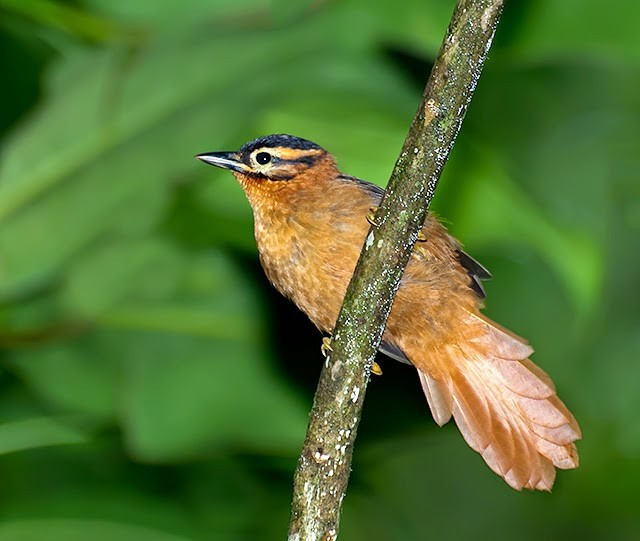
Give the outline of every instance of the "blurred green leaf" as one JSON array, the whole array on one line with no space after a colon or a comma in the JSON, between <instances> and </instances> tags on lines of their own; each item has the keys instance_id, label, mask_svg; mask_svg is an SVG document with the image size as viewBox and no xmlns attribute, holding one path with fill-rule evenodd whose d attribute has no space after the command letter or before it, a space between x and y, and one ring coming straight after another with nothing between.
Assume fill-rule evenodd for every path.
<instances>
[{"instance_id":1,"label":"blurred green leaf","mask_svg":"<svg viewBox=\"0 0 640 541\"><path fill-rule=\"evenodd\" d=\"M314 6L314 2L310 0L269 0L269 11L272 18L276 23L291 23L295 24L297 18L307 11L312 6L318 8L318 3ZM321 4L319 9L322 9Z\"/></svg>"},{"instance_id":2,"label":"blurred green leaf","mask_svg":"<svg viewBox=\"0 0 640 541\"><path fill-rule=\"evenodd\" d=\"M205 20L221 21L226 23L266 11L264 0L217 0L213 2L209 0L185 0L178 2L171 0L156 0L152 2L131 2L120 0L85 0L85 4L93 11L106 15L111 18L157 31L161 30L168 33L182 32Z\"/></svg>"},{"instance_id":3,"label":"blurred green leaf","mask_svg":"<svg viewBox=\"0 0 640 541\"><path fill-rule=\"evenodd\" d=\"M0 7L12 13L19 14L40 24L68 32L78 38L100 41L106 41L125 29L119 27L114 21L99 17L92 13L78 9L71 5L49 0L29 0L29 2L23 2L19 0L0 0Z\"/></svg>"},{"instance_id":4,"label":"blurred green leaf","mask_svg":"<svg viewBox=\"0 0 640 541\"><path fill-rule=\"evenodd\" d=\"M187 541L187 538L160 531L133 525L94 520L52 519L31 519L26 520L7 522L0 526L0 538L7 541L41 541L45 538L49 541L84 541L88 539L100 541Z\"/></svg>"},{"instance_id":5,"label":"blurred green leaf","mask_svg":"<svg viewBox=\"0 0 640 541\"><path fill-rule=\"evenodd\" d=\"M612 5L599 2L586 2L579 0L564 0L560 2L552 0L539 0L529 3L524 23L520 31L519 43L516 50L521 54L541 58L588 56L616 61L620 60L637 62L640 58L640 43L637 38L637 21L640 14L640 6L633 0L621 0Z\"/></svg>"},{"instance_id":6,"label":"blurred green leaf","mask_svg":"<svg viewBox=\"0 0 640 541\"><path fill-rule=\"evenodd\" d=\"M167 335L149 335L128 343L136 352L136 357L128 369L123 422L129 447L134 456L146 461L160 461L189 458L200 454L208 449L219 449L231 446L266 453L285 453L295 451L302 441L306 423L306 413L303 407L271 372L260 349L249 344L216 342L183 338Z\"/></svg>"},{"instance_id":7,"label":"blurred green leaf","mask_svg":"<svg viewBox=\"0 0 640 541\"><path fill-rule=\"evenodd\" d=\"M296 448L304 432L306 412L292 392L272 374L265 348L264 316L256 292L246 276L222 254L213 252L190 260L171 287L149 288L145 299L145 272L136 276L140 281L135 296L126 303L120 302L99 317L103 328L67 344L27 350L14 356L12 365L46 401L63 411L88 414L103 420L121 419L130 449L135 456L144 461L162 461L186 458L213 448L235 446L272 453L288 452ZM90 280L70 289L73 294L85 287L90 289L77 297L94 309L115 303L122 286L116 281L129 274L129 270L111 270L101 255L94 266L103 267L115 282L105 293L89 290L102 282ZM108 252L115 262L126 256L125 269L134 268L158 247L150 244L151 253L137 247L132 253ZM101 271L80 269L79 276L98 276Z\"/></svg>"},{"instance_id":8,"label":"blurred green leaf","mask_svg":"<svg viewBox=\"0 0 640 541\"><path fill-rule=\"evenodd\" d=\"M142 331L133 336L125 336L116 349L121 347L135 354L127 365L123 421L131 451L142 459L155 461L180 458L212 448L238 445L247 448L279 453L296 448L304 432L306 413L291 391L272 374L264 350L264 319L259 316L263 313L247 279L223 258L211 255L191 264L191 277L180 291L184 308L190 307L190 312L175 314L181 319L172 323L169 318L163 334ZM151 318L148 330L153 330L157 320ZM210 320L217 311L219 321ZM197 336L211 336L214 340ZM148 314L153 318L153 308Z\"/></svg>"},{"instance_id":9,"label":"blurred green leaf","mask_svg":"<svg viewBox=\"0 0 640 541\"><path fill-rule=\"evenodd\" d=\"M526 243L540 255L557 274L564 284L571 297L576 308L583 318L592 314L601 293L603 277L603 255L595 240L581 231L560 226L548 217L506 173L498 160L484 157L467 170L464 193L459 195L456 227L462 239L477 245L484 243ZM476 224L483 224L480 229Z\"/></svg>"},{"instance_id":10,"label":"blurred green leaf","mask_svg":"<svg viewBox=\"0 0 640 541\"><path fill-rule=\"evenodd\" d=\"M118 411L121 388L123 359L110 355L109 347L111 342L110 337L94 339L90 338L59 345L26 350L13 356L12 366L37 394L49 404L61 412L88 415L97 420L114 422Z\"/></svg>"},{"instance_id":11,"label":"blurred green leaf","mask_svg":"<svg viewBox=\"0 0 640 541\"><path fill-rule=\"evenodd\" d=\"M636 421L636 413L640 407L640 395L637 391L637 383L640 377L640 339L636 318L635 322L619 322L604 335L596 353L596 359L606 359L606 362L591 362L585 368L585 372L580 379L584 384L578 391L585 409L594 418L605 419L612 432L612 440L623 455L636 458L640 457L640 427ZM593 396L607 396L609 399L593 401Z\"/></svg>"},{"instance_id":12,"label":"blurred green leaf","mask_svg":"<svg viewBox=\"0 0 640 541\"><path fill-rule=\"evenodd\" d=\"M68 308L69 312L83 318L93 318L113 307L124 299L133 297L137 299L167 297L178 280L182 261L178 253L168 245L152 239L142 241L111 243L104 243L82 258L70 271L66 278L67 284L62 293L62 301Z\"/></svg>"},{"instance_id":13,"label":"blurred green leaf","mask_svg":"<svg viewBox=\"0 0 640 541\"><path fill-rule=\"evenodd\" d=\"M359 0L353 3L359 6L360 17L365 20L371 19L375 24L379 38L383 43L392 45L397 48L402 48L413 54L419 54L429 58L434 58L443 38L455 5L454 1L430 0L405 0L401 5L390 2L368 2L364 0ZM428 74L424 73L425 81Z\"/></svg>"},{"instance_id":14,"label":"blurred green leaf","mask_svg":"<svg viewBox=\"0 0 640 541\"><path fill-rule=\"evenodd\" d=\"M0 424L0 454L8 453L41 447L85 443L88 439L88 435L60 419L52 417L38 417Z\"/></svg>"}]
</instances>

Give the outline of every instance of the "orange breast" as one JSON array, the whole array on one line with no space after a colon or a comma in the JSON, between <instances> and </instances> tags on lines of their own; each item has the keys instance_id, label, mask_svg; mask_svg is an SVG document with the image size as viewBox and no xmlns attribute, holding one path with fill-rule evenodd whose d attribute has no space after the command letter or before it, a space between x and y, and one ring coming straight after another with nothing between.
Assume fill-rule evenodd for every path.
<instances>
[{"instance_id":1,"label":"orange breast","mask_svg":"<svg viewBox=\"0 0 640 541\"><path fill-rule=\"evenodd\" d=\"M277 205L259 205L259 211L254 205L255 234L262 264L269 279L280 292L292 300L323 331L330 331L334 324L366 235L369 225L366 219L367 212L373 203L370 196L356 187L328 183L326 186L317 185L301 190L281 194Z\"/></svg>"}]
</instances>

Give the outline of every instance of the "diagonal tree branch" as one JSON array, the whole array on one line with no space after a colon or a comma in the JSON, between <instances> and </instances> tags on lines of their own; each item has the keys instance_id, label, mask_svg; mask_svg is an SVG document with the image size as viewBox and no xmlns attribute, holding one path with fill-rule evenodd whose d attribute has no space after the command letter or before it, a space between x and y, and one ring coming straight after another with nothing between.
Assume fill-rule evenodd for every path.
<instances>
[{"instance_id":1,"label":"diagonal tree branch","mask_svg":"<svg viewBox=\"0 0 640 541\"><path fill-rule=\"evenodd\" d=\"M352 452L371 368L399 282L409 259L419 230L423 223L443 168L459 130L491 44L504 0L459 0L424 92L423 97L395 166L384 197L376 214L376 225L371 228L349 287L334 330L331 353L322 370L306 437L295 475L289 541L331 541L337 538L341 504L346 491L351 465Z\"/></svg>"}]
</instances>

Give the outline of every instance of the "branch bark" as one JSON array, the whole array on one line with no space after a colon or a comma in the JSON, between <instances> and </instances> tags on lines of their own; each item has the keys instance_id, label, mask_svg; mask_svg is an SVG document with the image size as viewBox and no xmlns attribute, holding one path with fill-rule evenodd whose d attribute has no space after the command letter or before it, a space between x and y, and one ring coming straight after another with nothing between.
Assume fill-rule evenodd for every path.
<instances>
[{"instance_id":1,"label":"branch bark","mask_svg":"<svg viewBox=\"0 0 640 541\"><path fill-rule=\"evenodd\" d=\"M333 333L332 350L322 369L307 433L295 475L289 541L332 541L337 539L341 504L345 494L351 467L352 452L372 364L401 278L426 215L443 168L459 130L491 44L504 0L459 0L426 86L421 102L393 171L375 220L377 225L371 227L348 289Z\"/></svg>"}]
</instances>

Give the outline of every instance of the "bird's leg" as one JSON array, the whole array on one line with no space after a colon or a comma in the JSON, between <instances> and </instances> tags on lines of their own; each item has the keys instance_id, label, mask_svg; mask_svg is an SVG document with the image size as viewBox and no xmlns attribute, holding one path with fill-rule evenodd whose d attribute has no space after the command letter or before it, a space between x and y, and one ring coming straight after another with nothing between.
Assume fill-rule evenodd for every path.
<instances>
[{"instance_id":1,"label":"bird's leg","mask_svg":"<svg viewBox=\"0 0 640 541\"><path fill-rule=\"evenodd\" d=\"M322 355L326 358L329 352L333 351L331 345L332 337L328 336L322 338L321 351ZM378 363L374 361L372 365L371 372L374 374L379 376L383 373L381 368Z\"/></svg>"},{"instance_id":2,"label":"bird's leg","mask_svg":"<svg viewBox=\"0 0 640 541\"><path fill-rule=\"evenodd\" d=\"M423 230L421 229L420 229L417 236L417 241L420 242L425 242L427 241L427 237Z\"/></svg>"},{"instance_id":3,"label":"bird's leg","mask_svg":"<svg viewBox=\"0 0 640 541\"><path fill-rule=\"evenodd\" d=\"M375 221L375 215L378 209L378 207L373 206L375 207L370 207L366 217L368 222L372 225L376 227L378 227L379 224Z\"/></svg>"}]
</instances>

